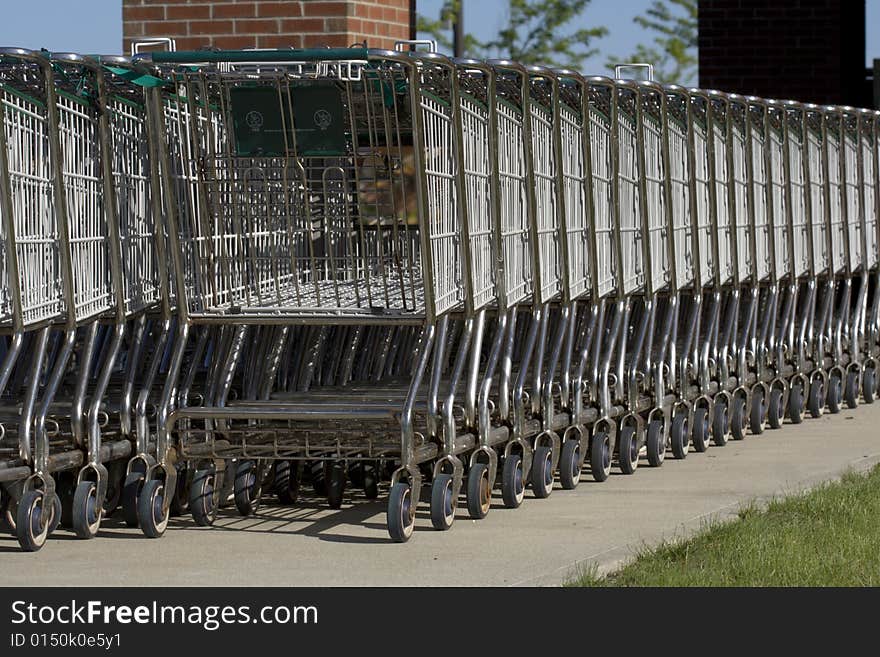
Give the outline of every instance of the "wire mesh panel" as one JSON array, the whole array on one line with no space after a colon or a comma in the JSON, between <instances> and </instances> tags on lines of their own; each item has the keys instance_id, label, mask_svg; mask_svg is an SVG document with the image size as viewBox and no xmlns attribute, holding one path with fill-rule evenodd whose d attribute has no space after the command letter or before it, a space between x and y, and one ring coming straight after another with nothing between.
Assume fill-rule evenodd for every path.
<instances>
[{"instance_id":1,"label":"wire mesh panel","mask_svg":"<svg viewBox=\"0 0 880 657\"><path fill-rule=\"evenodd\" d=\"M474 309L480 309L496 299L494 280L494 261L492 244L493 234L490 209L491 203L491 178L489 152L490 141L489 115L484 81L480 75L470 85L466 79L461 82L469 91L459 96L463 137L462 150L464 163L463 167L471 256L470 266Z\"/></svg>"},{"instance_id":2,"label":"wire mesh panel","mask_svg":"<svg viewBox=\"0 0 880 657\"><path fill-rule=\"evenodd\" d=\"M619 88L618 93L617 133L618 165L617 177L619 236L621 241L623 285L622 294L629 294L643 287L645 283L645 268L642 256L642 229L640 217L640 204L639 179L640 175L637 156L638 148L636 118L637 114L636 105L638 98L635 92Z\"/></svg>"},{"instance_id":3,"label":"wire mesh panel","mask_svg":"<svg viewBox=\"0 0 880 657\"><path fill-rule=\"evenodd\" d=\"M569 269L567 277L570 298L575 299L584 295L590 287L589 257L592 239L587 215L588 211L586 193L586 165L583 147L583 131L587 129L581 109L581 95L584 89L579 85L568 85L562 84L560 92L566 102L560 103L559 112L561 140L561 156L566 232L565 240Z\"/></svg>"},{"instance_id":4,"label":"wire mesh panel","mask_svg":"<svg viewBox=\"0 0 880 657\"><path fill-rule=\"evenodd\" d=\"M804 178L804 156L805 152L804 133L804 117L802 112L798 110L790 110L786 113L787 127L787 150L789 177L789 188L791 227L794 251L793 273L795 277L801 277L809 272L810 264L808 248L809 242L810 219L807 215L806 208L806 199L807 187Z\"/></svg>"},{"instance_id":5,"label":"wire mesh panel","mask_svg":"<svg viewBox=\"0 0 880 657\"><path fill-rule=\"evenodd\" d=\"M693 135L694 160L693 177L693 191L695 195L697 242L699 251L701 270L700 275L704 284L714 279L715 258L712 246L712 236L715 229L713 222L713 212L710 200L710 189L708 139L707 104L704 98L694 97L691 102L694 107L690 129Z\"/></svg>"},{"instance_id":6,"label":"wire mesh panel","mask_svg":"<svg viewBox=\"0 0 880 657\"><path fill-rule=\"evenodd\" d=\"M770 235L769 210L767 204L767 198L769 182L764 150L768 140L765 135L764 120L764 114L767 110L762 107L750 106L751 133L751 158L754 210L752 227L755 238L755 257L758 279L763 280L770 276L771 270Z\"/></svg>"},{"instance_id":7,"label":"wire mesh panel","mask_svg":"<svg viewBox=\"0 0 880 657\"><path fill-rule=\"evenodd\" d=\"M645 207L648 219L648 242L651 258L651 281L654 291L662 290L670 281L669 273L671 264L668 257L667 240L665 181L666 175L662 154L663 129L659 114L659 97L655 94L643 94L642 120L644 140L644 168L643 175L645 186Z\"/></svg>"},{"instance_id":8,"label":"wire mesh panel","mask_svg":"<svg viewBox=\"0 0 880 657\"><path fill-rule=\"evenodd\" d=\"M504 266L506 305L510 307L526 299L532 292L532 267L529 234L527 185L525 153L525 136L521 103L521 94L515 75L508 78L499 76L496 101L497 147L502 253Z\"/></svg>"},{"instance_id":9,"label":"wire mesh panel","mask_svg":"<svg viewBox=\"0 0 880 657\"><path fill-rule=\"evenodd\" d=\"M737 264L740 282L744 282L752 276L751 268L754 258L751 242L751 234L753 222L753 216L749 206L749 190L747 134L748 108L744 105L736 101L730 105L729 110L731 114L731 153L736 225L735 236L737 247Z\"/></svg>"},{"instance_id":10,"label":"wire mesh panel","mask_svg":"<svg viewBox=\"0 0 880 657\"><path fill-rule=\"evenodd\" d=\"M826 150L829 197L830 223L833 262L836 274L845 271L848 265L846 253L847 243L847 228L844 220L843 191L841 179L841 159L842 125L840 116L832 113L827 116L826 125Z\"/></svg>"},{"instance_id":11,"label":"wire mesh panel","mask_svg":"<svg viewBox=\"0 0 880 657\"><path fill-rule=\"evenodd\" d=\"M10 270L6 279L10 285L17 285L21 295L23 321L26 326L57 318L67 310L62 297L58 234L52 184L54 178L49 145L49 131L43 76L38 66L6 57L0 59L0 101L3 107L3 129L5 134L8 168L8 186L14 226L14 247L18 262L17 278ZM12 320L12 310L8 287L4 287L2 298L2 320L5 325ZM4 269L9 266L6 254L8 235L4 235Z\"/></svg>"},{"instance_id":12,"label":"wire mesh panel","mask_svg":"<svg viewBox=\"0 0 880 657\"><path fill-rule=\"evenodd\" d=\"M770 127L766 145L769 152L769 185L770 201L772 205L772 213L774 252L776 275L780 278L791 273L792 268L789 245L789 237L790 233L787 216L785 169L784 160L785 156L784 136L782 122L784 118L783 112L774 109L769 111Z\"/></svg>"},{"instance_id":13,"label":"wire mesh panel","mask_svg":"<svg viewBox=\"0 0 880 657\"><path fill-rule=\"evenodd\" d=\"M861 189L859 179L859 151L860 145L858 123L858 117L846 113L843 118L843 149L844 169L843 173L846 198L846 231L849 247L850 265L851 271L856 271L862 264L862 224Z\"/></svg>"},{"instance_id":14,"label":"wire mesh panel","mask_svg":"<svg viewBox=\"0 0 880 657\"><path fill-rule=\"evenodd\" d=\"M561 291L560 263L557 206L555 187L555 179L557 166L553 135L553 116L548 96L541 102L533 98L530 103L532 157L534 173L535 207L535 216L540 277L539 301L544 304L554 299ZM537 90L533 83L533 93Z\"/></svg>"},{"instance_id":15,"label":"wire mesh panel","mask_svg":"<svg viewBox=\"0 0 880 657\"><path fill-rule=\"evenodd\" d=\"M806 142L806 153L809 172L808 184L810 201L813 248L814 265L816 274L822 274L828 271L830 260L830 255L828 247L828 231L826 221L827 204L825 191L826 175L823 159L824 143L822 132L822 113L812 112L807 113L805 134Z\"/></svg>"},{"instance_id":16,"label":"wire mesh panel","mask_svg":"<svg viewBox=\"0 0 880 657\"><path fill-rule=\"evenodd\" d=\"M867 248L867 258L866 267L871 268L875 267L880 257L878 253L877 232L877 213L875 192L877 183L877 175L874 158L876 134L874 125L875 119L869 115L862 117L861 144L862 152L864 213L865 223L865 240Z\"/></svg>"},{"instance_id":17,"label":"wire mesh panel","mask_svg":"<svg viewBox=\"0 0 880 657\"><path fill-rule=\"evenodd\" d=\"M732 182L728 164L727 115L728 107L723 103L713 101L711 108L713 115L712 127L713 153L713 165L715 185L715 211L719 261L716 269L718 277L718 283L722 285L727 283L732 279L734 272L734 266L731 255L731 242L734 238L730 216L730 203L729 192Z\"/></svg>"},{"instance_id":18,"label":"wire mesh panel","mask_svg":"<svg viewBox=\"0 0 880 657\"><path fill-rule=\"evenodd\" d=\"M593 235L597 260L596 267L598 278L596 285L600 298L609 295L615 288L614 230L612 209L613 179L612 151L613 143L610 117L611 91L607 86L589 86L589 117L591 168L591 181L593 210Z\"/></svg>"},{"instance_id":19,"label":"wire mesh panel","mask_svg":"<svg viewBox=\"0 0 880 657\"><path fill-rule=\"evenodd\" d=\"M688 97L676 95L668 98L669 118L667 125L669 148L669 164L670 198L673 226L673 238L675 250L675 259L676 275L679 286L684 286L694 283L694 265L692 244L692 228L690 200L689 150L687 132L687 109Z\"/></svg>"}]
</instances>

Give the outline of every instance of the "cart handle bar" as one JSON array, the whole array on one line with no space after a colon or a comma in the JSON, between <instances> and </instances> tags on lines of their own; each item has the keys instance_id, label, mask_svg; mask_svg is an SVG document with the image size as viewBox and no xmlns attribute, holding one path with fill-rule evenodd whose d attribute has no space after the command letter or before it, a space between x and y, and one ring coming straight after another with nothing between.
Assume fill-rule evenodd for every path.
<instances>
[{"instance_id":1,"label":"cart handle bar","mask_svg":"<svg viewBox=\"0 0 880 657\"><path fill-rule=\"evenodd\" d=\"M305 62L339 60L346 61L359 60L368 61L368 50L364 48L340 48L320 49L309 49L234 50L202 51L159 51L137 55L136 59L147 59L156 64L168 63L187 64L214 63L267 63L290 62Z\"/></svg>"}]
</instances>

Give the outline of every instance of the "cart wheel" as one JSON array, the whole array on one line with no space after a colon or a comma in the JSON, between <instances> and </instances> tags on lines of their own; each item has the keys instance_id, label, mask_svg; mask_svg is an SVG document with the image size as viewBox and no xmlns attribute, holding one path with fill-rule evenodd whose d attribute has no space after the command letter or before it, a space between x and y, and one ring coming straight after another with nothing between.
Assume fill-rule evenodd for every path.
<instances>
[{"instance_id":1,"label":"cart wheel","mask_svg":"<svg viewBox=\"0 0 880 657\"><path fill-rule=\"evenodd\" d=\"M670 431L670 442L673 455L675 459L685 459L688 453L689 443L688 426L687 413L677 413L673 419L672 425Z\"/></svg>"},{"instance_id":2,"label":"cart wheel","mask_svg":"<svg viewBox=\"0 0 880 657\"><path fill-rule=\"evenodd\" d=\"M610 436L606 431L600 431L593 435L590 447L590 453L591 473L595 481L600 482L604 482L610 476L612 461L612 452Z\"/></svg>"},{"instance_id":3,"label":"cart wheel","mask_svg":"<svg viewBox=\"0 0 880 657\"><path fill-rule=\"evenodd\" d=\"M21 500L19 500L15 523L17 538L23 551L34 552L42 548L49 534L49 522L43 523L43 492L39 490L30 490L25 493Z\"/></svg>"},{"instance_id":4,"label":"cart wheel","mask_svg":"<svg viewBox=\"0 0 880 657\"><path fill-rule=\"evenodd\" d=\"M728 406L726 400L720 399L715 403L712 427L712 441L715 446L722 447L726 445L729 428L729 423Z\"/></svg>"},{"instance_id":5,"label":"cart wheel","mask_svg":"<svg viewBox=\"0 0 880 657\"><path fill-rule=\"evenodd\" d=\"M453 495L453 478L451 474L445 473L440 473L434 480L432 484L430 512L432 523L435 529L443 531L448 530L454 522L457 503Z\"/></svg>"},{"instance_id":6,"label":"cart wheel","mask_svg":"<svg viewBox=\"0 0 880 657\"><path fill-rule=\"evenodd\" d=\"M859 372L853 370L848 373L845 389L845 399L847 407L851 409L857 408L859 395Z\"/></svg>"},{"instance_id":7,"label":"cart wheel","mask_svg":"<svg viewBox=\"0 0 880 657\"><path fill-rule=\"evenodd\" d=\"M138 502L138 519L144 535L150 538L160 538L166 531L170 515L169 511L163 510L165 489L164 483L156 479L151 479L143 486Z\"/></svg>"},{"instance_id":8,"label":"cart wheel","mask_svg":"<svg viewBox=\"0 0 880 657\"><path fill-rule=\"evenodd\" d=\"M809 411L812 418L817 418L821 417L824 407L826 403L824 385L820 378L816 378L811 384L809 393L808 406Z\"/></svg>"},{"instance_id":9,"label":"cart wheel","mask_svg":"<svg viewBox=\"0 0 880 657\"><path fill-rule=\"evenodd\" d=\"M128 474L125 480L122 493L122 498L123 514L126 526L134 528L138 526L138 501L144 482L144 473L136 471Z\"/></svg>"},{"instance_id":10,"label":"cart wheel","mask_svg":"<svg viewBox=\"0 0 880 657\"><path fill-rule=\"evenodd\" d=\"M187 468L185 465L177 469L177 478L175 492L171 499L169 510L170 516L175 517L183 516L187 513L189 506L189 486Z\"/></svg>"},{"instance_id":11,"label":"cart wheel","mask_svg":"<svg viewBox=\"0 0 880 657\"><path fill-rule=\"evenodd\" d=\"M549 497L552 492L554 480L552 449L547 446L540 446L535 450L530 475L530 483L535 497L541 499Z\"/></svg>"},{"instance_id":12,"label":"cart wheel","mask_svg":"<svg viewBox=\"0 0 880 657\"><path fill-rule=\"evenodd\" d=\"M9 518L10 510L10 496L2 486L0 486L0 528L4 531L10 531L15 535L15 528L14 520Z\"/></svg>"},{"instance_id":13,"label":"cart wheel","mask_svg":"<svg viewBox=\"0 0 880 657\"><path fill-rule=\"evenodd\" d=\"M474 519L484 519L490 510L491 500L491 483L489 480L489 469L487 463L477 463L469 470L467 481L467 507L470 517Z\"/></svg>"},{"instance_id":14,"label":"cart wheel","mask_svg":"<svg viewBox=\"0 0 880 657\"><path fill-rule=\"evenodd\" d=\"M842 384L840 377L835 374L829 377L829 384L826 399L826 404L828 409L831 414L836 414L840 412L841 408Z\"/></svg>"},{"instance_id":15,"label":"cart wheel","mask_svg":"<svg viewBox=\"0 0 880 657\"><path fill-rule=\"evenodd\" d=\"M874 367L866 368L862 377L862 394L866 404L871 404L875 401L876 391L876 371Z\"/></svg>"},{"instance_id":16,"label":"cart wheel","mask_svg":"<svg viewBox=\"0 0 880 657\"><path fill-rule=\"evenodd\" d=\"M242 516L249 516L255 514L259 505L259 497L257 494L257 467L255 462L249 461L240 461L237 465L234 483L234 499L236 507Z\"/></svg>"},{"instance_id":17,"label":"cart wheel","mask_svg":"<svg viewBox=\"0 0 880 657\"><path fill-rule=\"evenodd\" d=\"M562 446L559 465L560 479L563 489L570 490L575 489L580 480L581 474L581 463L580 440L570 439L565 442Z\"/></svg>"},{"instance_id":18,"label":"cart wheel","mask_svg":"<svg viewBox=\"0 0 880 657\"><path fill-rule=\"evenodd\" d=\"M191 513L195 522L199 526L211 526L216 518L217 509L214 497L214 489L215 473L211 470L196 470L191 486L189 504Z\"/></svg>"},{"instance_id":19,"label":"cart wheel","mask_svg":"<svg viewBox=\"0 0 880 657\"><path fill-rule=\"evenodd\" d=\"M658 467L662 465L665 458L666 446L664 442L663 429L663 420L654 420L649 423L647 434L647 442L646 442L648 462L653 467Z\"/></svg>"},{"instance_id":20,"label":"cart wheel","mask_svg":"<svg viewBox=\"0 0 880 657\"><path fill-rule=\"evenodd\" d=\"M768 409L768 423L771 429L779 429L782 424L785 412L783 401L783 391L777 387L772 387L770 394Z\"/></svg>"},{"instance_id":21,"label":"cart wheel","mask_svg":"<svg viewBox=\"0 0 880 657\"><path fill-rule=\"evenodd\" d=\"M415 514L415 506L412 501L412 489L408 483L398 482L390 489L387 511L387 527L392 540L399 543L407 542L412 534L414 528Z\"/></svg>"},{"instance_id":22,"label":"cart wheel","mask_svg":"<svg viewBox=\"0 0 880 657\"><path fill-rule=\"evenodd\" d=\"M742 395L736 395L732 402L730 417L730 432L732 440L744 440L746 431L746 398Z\"/></svg>"},{"instance_id":23,"label":"cart wheel","mask_svg":"<svg viewBox=\"0 0 880 657\"><path fill-rule=\"evenodd\" d=\"M634 473L638 466L639 452L635 429L631 426L623 426L620 431L620 437L618 443L618 460L621 471L625 474L630 475Z\"/></svg>"},{"instance_id":24,"label":"cart wheel","mask_svg":"<svg viewBox=\"0 0 880 657\"><path fill-rule=\"evenodd\" d=\"M803 421L804 405L804 398L803 385L800 383L795 383L791 388L789 393L788 412L789 418L793 424L799 424Z\"/></svg>"},{"instance_id":25,"label":"cart wheel","mask_svg":"<svg viewBox=\"0 0 880 657\"><path fill-rule=\"evenodd\" d=\"M90 539L97 535L101 521L101 510L97 503L97 487L94 481L82 481L77 486L74 494L72 523L75 534L81 539Z\"/></svg>"},{"instance_id":26,"label":"cart wheel","mask_svg":"<svg viewBox=\"0 0 880 657\"><path fill-rule=\"evenodd\" d=\"M315 461L310 464L310 469L312 484L315 495L323 497L327 495L325 472L324 462L319 461Z\"/></svg>"},{"instance_id":27,"label":"cart wheel","mask_svg":"<svg viewBox=\"0 0 880 657\"><path fill-rule=\"evenodd\" d=\"M274 490L281 504L286 505L291 505L297 502L300 484L299 465L290 461L276 461L274 467Z\"/></svg>"},{"instance_id":28,"label":"cart wheel","mask_svg":"<svg viewBox=\"0 0 880 657\"><path fill-rule=\"evenodd\" d=\"M363 463L363 486L365 497L372 500L377 498L379 494L379 469L378 464L370 462Z\"/></svg>"},{"instance_id":29,"label":"cart wheel","mask_svg":"<svg viewBox=\"0 0 880 657\"><path fill-rule=\"evenodd\" d=\"M346 467L344 462L333 462L328 464L325 474L325 478L328 502L330 507L334 509L339 509L342 505L346 482Z\"/></svg>"},{"instance_id":30,"label":"cart wheel","mask_svg":"<svg viewBox=\"0 0 880 657\"><path fill-rule=\"evenodd\" d=\"M707 450L709 443L709 428L708 410L704 407L699 407L694 410L691 440L694 447L695 451L701 453Z\"/></svg>"},{"instance_id":31,"label":"cart wheel","mask_svg":"<svg viewBox=\"0 0 880 657\"><path fill-rule=\"evenodd\" d=\"M753 395L749 419L749 427L752 434L759 435L763 433L764 404L763 391L762 393Z\"/></svg>"},{"instance_id":32,"label":"cart wheel","mask_svg":"<svg viewBox=\"0 0 880 657\"><path fill-rule=\"evenodd\" d=\"M522 459L518 454L511 454L505 459L502 474L502 498L506 507L511 509L520 507L524 497L525 485L523 474Z\"/></svg>"}]
</instances>

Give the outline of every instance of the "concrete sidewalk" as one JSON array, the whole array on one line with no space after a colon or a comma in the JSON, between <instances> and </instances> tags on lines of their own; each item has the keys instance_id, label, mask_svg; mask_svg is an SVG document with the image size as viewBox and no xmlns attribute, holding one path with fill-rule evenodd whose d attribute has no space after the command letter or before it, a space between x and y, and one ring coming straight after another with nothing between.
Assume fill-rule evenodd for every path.
<instances>
[{"instance_id":1,"label":"concrete sidewalk","mask_svg":"<svg viewBox=\"0 0 880 657\"><path fill-rule=\"evenodd\" d=\"M549 499L537 501L528 494L520 510L503 509L499 492L488 518L478 522L470 520L460 505L458 520L448 533L431 530L425 503L421 506L415 534L408 544L392 544L386 534L384 501L369 502L357 495L339 511L330 511L321 500L307 498L294 508L263 505L257 517L242 519L226 508L214 528L196 528L189 519L175 519L163 540L148 540L138 531L125 528L117 516L107 520L98 539L79 541L68 531L60 530L38 554L21 554L14 538L0 535L0 584L7 586L66 585L250 586L419 585L558 585L573 575L579 565L595 562L605 571L631 556L641 545L697 531L706 518L731 516L745 502L804 489L852 469L863 470L880 461L880 403L772 431L699 454L691 452L685 461L668 460L661 468L649 468L644 460L634 476L614 475L602 485L585 478L574 492L557 488Z\"/></svg>"}]
</instances>

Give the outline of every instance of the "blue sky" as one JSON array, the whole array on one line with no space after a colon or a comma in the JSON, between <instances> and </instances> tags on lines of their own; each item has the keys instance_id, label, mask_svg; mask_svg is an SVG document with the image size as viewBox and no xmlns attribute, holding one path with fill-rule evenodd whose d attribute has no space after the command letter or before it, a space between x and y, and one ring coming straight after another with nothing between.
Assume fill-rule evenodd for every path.
<instances>
[{"instance_id":1,"label":"blue sky","mask_svg":"<svg viewBox=\"0 0 880 657\"><path fill-rule=\"evenodd\" d=\"M23 47L98 53L116 53L121 49L121 0L0 0L2 15L0 22L0 45L13 45ZM579 21L579 25L605 25L610 35L595 43L601 54L585 64L585 72L592 74L608 73L603 64L610 55L625 56L633 45L646 37L632 19L650 5L651 0L593 0ZM485 40L504 23L504 11L507 3L502 0L465 0L465 22L466 28ZM867 0L867 36L866 65L875 57L880 58L880 0ZM435 17L442 0L418 0L419 11Z\"/></svg>"}]
</instances>

